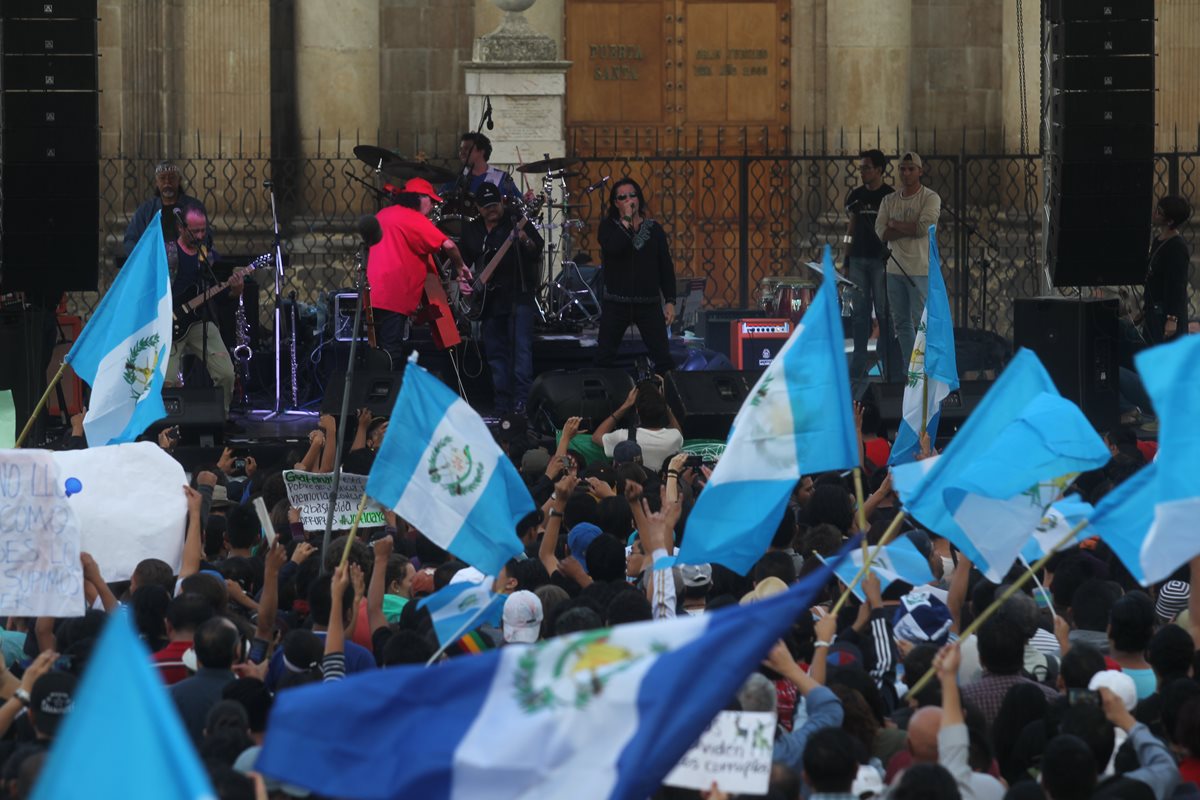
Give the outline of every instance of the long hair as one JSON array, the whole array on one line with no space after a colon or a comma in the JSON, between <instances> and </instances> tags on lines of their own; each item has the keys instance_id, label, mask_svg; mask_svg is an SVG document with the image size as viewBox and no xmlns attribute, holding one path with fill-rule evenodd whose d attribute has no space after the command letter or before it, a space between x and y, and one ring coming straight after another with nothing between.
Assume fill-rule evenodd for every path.
<instances>
[{"instance_id":1,"label":"long hair","mask_svg":"<svg viewBox=\"0 0 1200 800\"><path fill-rule=\"evenodd\" d=\"M639 202L639 212L643 219L648 218L649 213L641 187L635 180L629 177L623 177L615 183L610 191L609 206L608 205L607 218L615 220L619 220L620 214L616 204L616 198L623 186L632 186Z\"/></svg>"}]
</instances>

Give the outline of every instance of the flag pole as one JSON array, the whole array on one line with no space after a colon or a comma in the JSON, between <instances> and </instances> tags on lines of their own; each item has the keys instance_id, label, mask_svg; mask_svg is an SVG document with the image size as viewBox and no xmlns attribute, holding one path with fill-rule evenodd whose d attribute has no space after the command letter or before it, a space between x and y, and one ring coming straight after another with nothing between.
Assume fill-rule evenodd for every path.
<instances>
[{"instance_id":1,"label":"flag pole","mask_svg":"<svg viewBox=\"0 0 1200 800\"><path fill-rule=\"evenodd\" d=\"M868 571L871 564L880 551L897 533L906 515L904 511L900 511L889 526L876 546L865 555L862 565L852 580L833 607L830 613L836 616L850 595L853 589Z\"/></svg>"},{"instance_id":2,"label":"flag pole","mask_svg":"<svg viewBox=\"0 0 1200 800\"><path fill-rule=\"evenodd\" d=\"M360 500L356 514L349 531L339 566L343 566L347 563L352 546L355 540L359 523L364 512L367 499L367 494L364 492Z\"/></svg>"},{"instance_id":3,"label":"flag pole","mask_svg":"<svg viewBox=\"0 0 1200 800\"><path fill-rule=\"evenodd\" d=\"M921 433L926 433L928 425L928 376L923 373L922 378L921 426L921 430L918 433L918 438Z\"/></svg>"},{"instance_id":4,"label":"flag pole","mask_svg":"<svg viewBox=\"0 0 1200 800\"><path fill-rule=\"evenodd\" d=\"M856 515L859 531L863 534L862 547L864 558L864 564L868 556L868 544L866 536L867 530L867 523L865 513L861 467L857 466L853 468L853 476L854 480L857 504L857 511Z\"/></svg>"},{"instance_id":5,"label":"flag pole","mask_svg":"<svg viewBox=\"0 0 1200 800\"><path fill-rule=\"evenodd\" d=\"M1016 593L1031 578L1035 578L1035 572L1039 570L1063 547L1088 525L1088 520L1083 520L1076 525L1042 557L1031 566L998 597L965 629L958 636L960 642L974 633L1005 601ZM922 676L905 694L902 700L914 695L926 686L936 673L936 669L931 666Z\"/></svg>"},{"instance_id":6,"label":"flag pole","mask_svg":"<svg viewBox=\"0 0 1200 800\"><path fill-rule=\"evenodd\" d=\"M33 426L35 421L45 406L51 392L61 379L68 362L64 359L56 373L49 383L32 413L14 444L14 448L20 448Z\"/></svg>"}]
</instances>

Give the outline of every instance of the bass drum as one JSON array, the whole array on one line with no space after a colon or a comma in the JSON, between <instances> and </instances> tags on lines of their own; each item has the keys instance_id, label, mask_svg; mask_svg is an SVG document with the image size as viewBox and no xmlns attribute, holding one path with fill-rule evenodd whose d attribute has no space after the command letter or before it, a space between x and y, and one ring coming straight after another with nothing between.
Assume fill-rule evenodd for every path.
<instances>
[{"instance_id":1,"label":"bass drum","mask_svg":"<svg viewBox=\"0 0 1200 800\"><path fill-rule=\"evenodd\" d=\"M454 192L446 195L442 204L437 207L431 217L436 226L457 244L460 242L465 225L477 217L477 211L474 200L469 194Z\"/></svg>"}]
</instances>

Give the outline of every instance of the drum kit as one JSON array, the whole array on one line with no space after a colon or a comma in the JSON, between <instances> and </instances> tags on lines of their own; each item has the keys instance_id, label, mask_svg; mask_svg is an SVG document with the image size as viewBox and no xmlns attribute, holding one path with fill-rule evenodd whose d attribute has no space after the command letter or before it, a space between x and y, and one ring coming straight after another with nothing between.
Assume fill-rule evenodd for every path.
<instances>
[{"instance_id":1,"label":"drum kit","mask_svg":"<svg viewBox=\"0 0 1200 800\"><path fill-rule=\"evenodd\" d=\"M535 294L535 303L543 323L595 322L598 317L599 299L573 259L575 244L587 222L571 215L587 207L586 203L572 202L568 181L580 177L581 173L570 169L583 161L574 157L550 158L548 154L541 160L523 164L516 169L519 173L541 175L541 190L530 203L520 197L504 197L505 204L517 212L529 215L545 241L539 286ZM438 190L443 202L436 204L430 218L452 241L459 242L465 226L480 216L475 198L459 181L460 175L452 170L421 160L408 160L387 149L369 145L358 145L353 150L355 157L372 168L378 180L391 179L400 185L413 178L424 178L436 187L452 186ZM364 185L382 200L394 199L401 190L388 181L380 189L348 171L346 176ZM584 190L585 196L602 187L606 178Z\"/></svg>"}]
</instances>

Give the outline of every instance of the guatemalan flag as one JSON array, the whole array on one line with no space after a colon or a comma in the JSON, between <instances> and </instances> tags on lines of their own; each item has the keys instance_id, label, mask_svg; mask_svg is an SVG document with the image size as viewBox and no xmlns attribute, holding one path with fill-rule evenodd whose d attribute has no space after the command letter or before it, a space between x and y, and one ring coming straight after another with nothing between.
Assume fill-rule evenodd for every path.
<instances>
[{"instance_id":1,"label":"guatemalan flag","mask_svg":"<svg viewBox=\"0 0 1200 800\"><path fill-rule=\"evenodd\" d=\"M161 232L160 211L154 217L64 360L71 365L77 375L91 386L91 398L83 425L89 447L133 441L151 424L167 415L161 395L172 341L172 304L169 273Z\"/></svg>"},{"instance_id":2,"label":"guatemalan flag","mask_svg":"<svg viewBox=\"0 0 1200 800\"><path fill-rule=\"evenodd\" d=\"M802 474L852 467L859 463L841 318L837 306L834 270L828 246L823 257L824 280L811 305L790 338L761 376L736 416L724 453L690 514L676 562L682 564L720 563L744 576L766 550L784 512L789 496Z\"/></svg>"},{"instance_id":3,"label":"guatemalan flag","mask_svg":"<svg viewBox=\"0 0 1200 800\"><path fill-rule=\"evenodd\" d=\"M460 657L430 669L410 665L354 675L343 681L297 688L279 694L270 716L264 747L254 768L265 774L325 795L360 800L419 798L423 800L649 798L773 645L808 608L831 574L824 566L792 588L751 606L725 608L711 613L582 632L529 645L511 645L479 655Z\"/></svg>"},{"instance_id":4,"label":"guatemalan flag","mask_svg":"<svg viewBox=\"0 0 1200 800\"><path fill-rule=\"evenodd\" d=\"M451 584L420 600L417 607L428 609L436 636L440 645L447 646L471 631L485 624L500 625L506 596L501 594L492 594L489 588L490 580L481 584L475 584L467 581Z\"/></svg>"},{"instance_id":5,"label":"guatemalan flag","mask_svg":"<svg viewBox=\"0 0 1200 800\"><path fill-rule=\"evenodd\" d=\"M896 579L917 588L933 582L934 578L927 559L908 538L902 537L880 548L874 548L870 571L879 578L881 591L885 591ZM852 586L853 593L862 602L866 601L861 582L854 581L864 562L862 550L857 548L835 568L835 573L845 586ZM827 560L817 554L817 558L823 562Z\"/></svg>"},{"instance_id":6,"label":"guatemalan flag","mask_svg":"<svg viewBox=\"0 0 1200 800\"><path fill-rule=\"evenodd\" d=\"M909 513L924 526L951 541L993 582L1003 577L1051 503L1058 498L1071 475L1107 462L1109 455L1106 447L1075 405L1060 397L1050 376L1032 351L1020 349L941 456L893 468L894 485Z\"/></svg>"},{"instance_id":7,"label":"guatemalan flag","mask_svg":"<svg viewBox=\"0 0 1200 800\"><path fill-rule=\"evenodd\" d=\"M1028 565L1051 553L1055 546L1059 544L1067 532L1092 516L1095 509L1078 495L1072 494L1052 504L1021 550L1021 556ZM1091 533L1085 528L1079 531L1074 540L1067 542L1061 549L1074 545L1088 537Z\"/></svg>"},{"instance_id":8,"label":"guatemalan flag","mask_svg":"<svg viewBox=\"0 0 1200 800\"><path fill-rule=\"evenodd\" d=\"M952 319L936 238L936 226L930 225L928 230L929 246L929 280L925 308L917 332L907 372L901 419L888 464L910 463L920 451L919 433L923 420L931 443L936 440L942 400L959 387Z\"/></svg>"},{"instance_id":9,"label":"guatemalan flag","mask_svg":"<svg viewBox=\"0 0 1200 800\"><path fill-rule=\"evenodd\" d=\"M487 575L498 575L506 561L524 551L515 529L521 518L534 510L533 500L513 464L497 445L483 420L466 402L416 363L415 352L406 367L401 391L388 429L368 477L366 493L391 509L434 542Z\"/></svg>"}]
</instances>

